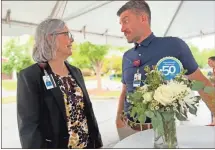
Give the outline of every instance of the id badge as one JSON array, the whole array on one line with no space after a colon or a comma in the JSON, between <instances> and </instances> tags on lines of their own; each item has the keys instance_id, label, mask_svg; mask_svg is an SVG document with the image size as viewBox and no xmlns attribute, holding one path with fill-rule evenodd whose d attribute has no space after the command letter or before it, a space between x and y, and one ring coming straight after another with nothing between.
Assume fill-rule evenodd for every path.
<instances>
[{"instance_id":1,"label":"id badge","mask_svg":"<svg viewBox=\"0 0 215 150\"><path fill-rule=\"evenodd\" d=\"M44 77L43 75L43 80L45 85L47 89L51 89L55 87L54 86L49 75L45 75Z\"/></svg>"},{"instance_id":2,"label":"id badge","mask_svg":"<svg viewBox=\"0 0 215 150\"><path fill-rule=\"evenodd\" d=\"M141 74L139 73L135 73L134 76L133 87L140 87L141 83Z\"/></svg>"}]
</instances>

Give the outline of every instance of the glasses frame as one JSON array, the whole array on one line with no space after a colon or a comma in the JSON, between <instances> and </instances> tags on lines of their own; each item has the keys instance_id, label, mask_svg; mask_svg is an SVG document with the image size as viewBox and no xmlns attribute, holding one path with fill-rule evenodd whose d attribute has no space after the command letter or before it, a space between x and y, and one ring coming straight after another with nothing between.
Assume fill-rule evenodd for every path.
<instances>
[{"instance_id":1,"label":"glasses frame","mask_svg":"<svg viewBox=\"0 0 215 150\"><path fill-rule=\"evenodd\" d=\"M60 32L52 33L52 35L56 35L67 34L68 37L74 41L74 38L72 34L70 33L72 32L67 31L65 32Z\"/></svg>"}]
</instances>

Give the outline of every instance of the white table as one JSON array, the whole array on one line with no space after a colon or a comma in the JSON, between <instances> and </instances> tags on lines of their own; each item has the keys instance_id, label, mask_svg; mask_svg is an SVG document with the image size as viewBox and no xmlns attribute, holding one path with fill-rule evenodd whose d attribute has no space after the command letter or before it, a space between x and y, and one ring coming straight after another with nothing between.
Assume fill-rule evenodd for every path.
<instances>
[{"instance_id":1,"label":"white table","mask_svg":"<svg viewBox=\"0 0 215 150\"><path fill-rule=\"evenodd\" d=\"M213 126L178 126L177 129L177 136L179 148L215 148L215 127ZM154 132L151 128L150 130L142 131L143 132L138 132L124 139L115 145L114 148L154 148Z\"/></svg>"}]
</instances>

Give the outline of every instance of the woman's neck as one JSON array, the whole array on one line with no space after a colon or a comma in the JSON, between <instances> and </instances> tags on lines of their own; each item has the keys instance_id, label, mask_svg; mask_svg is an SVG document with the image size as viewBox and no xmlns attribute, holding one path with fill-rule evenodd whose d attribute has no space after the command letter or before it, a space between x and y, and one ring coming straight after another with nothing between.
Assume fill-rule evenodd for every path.
<instances>
[{"instance_id":1,"label":"woman's neck","mask_svg":"<svg viewBox=\"0 0 215 150\"><path fill-rule=\"evenodd\" d=\"M48 62L53 72L58 75L62 76L66 76L70 73L69 72L64 62L64 60L54 59L56 60L51 60Z\"/></svg>"}]
</instances>

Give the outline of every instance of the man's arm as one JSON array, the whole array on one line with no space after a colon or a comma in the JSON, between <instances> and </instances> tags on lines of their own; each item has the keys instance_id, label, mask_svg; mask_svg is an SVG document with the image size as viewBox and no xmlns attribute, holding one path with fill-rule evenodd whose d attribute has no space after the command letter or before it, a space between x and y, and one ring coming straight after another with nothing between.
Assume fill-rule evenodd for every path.
<instances>
[{"instance_id":1,"label":"man's arm","mask_svg":"<svg viewBox=\"0 0 215 150\"><path fill-rule=\"evenodd\" d=\"M190 80L194 80L203 82L205 86L208 86L213 87L211 83L203 74L199 68L199 67L196 61L193 56L191 51L187 44L182 40L178 38L176 38L176 44L179 49L180 54L179 58L183 65L184 69L188 70L186 74ZM199 90L201 91L198 91L202 99L206 104L207 106L214 115L215 113L215 93L209 94L205 93L203 90Z\"/></svg>"},{"instance_id":2,"label":"man's arm","mask_svg":"<svg viewBox=\"0 0 215 150\"><path fill-rule=\"evenodd\" d=\"M199 90L201 91L198 91L202 99L206 104L207 106L213 114L214 116L215 114L215 92L214 92L210 94L205 93L203 90ZM214 88L210 81L206 78L200 70L201 69L197 69L195 72L189 75L188 74L188 78L191 80L194 80L203 82L205 86L209 86L213 88Z\"/></svg>"},{"instance_id":3,"label":"man's arm","mask_svg":"<svg viewBox=\"0 0 215 150\"><path fill-rule=\"evenodd\" d=\"M117 128L123 127L124 125L121 119L121 116L124 109L124 103L126 95L126 85L124 84L122 84L122 89L119 100L118 105L117 114L116 118L116 122Z\"/></svg>"},{"instance_id":4,"label":"man's arm","mask_svg":"<svg viewBox=\"0 0 215 150\"><path fill-rule=\"evenodd\" d=\"M124 103L126 95L126 85L124 84L122 84L122 89L119 100L117 112L117 116L120 116L121 115L123 110L124 110Z\"/></svg>"}]
</instances>

